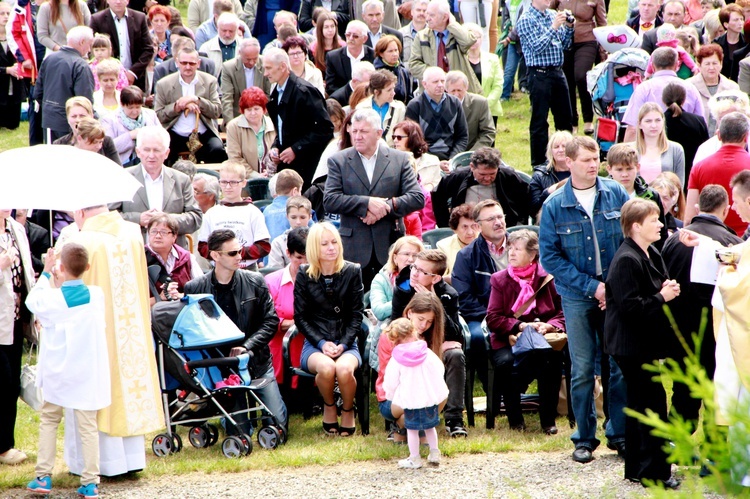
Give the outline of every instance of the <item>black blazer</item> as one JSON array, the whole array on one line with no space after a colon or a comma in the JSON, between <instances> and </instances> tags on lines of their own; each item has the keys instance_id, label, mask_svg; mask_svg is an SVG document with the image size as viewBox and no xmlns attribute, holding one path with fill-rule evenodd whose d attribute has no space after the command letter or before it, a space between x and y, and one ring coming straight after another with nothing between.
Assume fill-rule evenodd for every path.
<instances>
[{"instance_id":1,"label":"black blazer","mask_svg":"<svg viewBox=\"0 0 750 499\"><path fill-rule=\"evenodd\" d=\"M651 29L642 36L642 44L640 48L644 50L650 54L656 49L657 37L657 32L655 29Z\"/></svg>"},{"instance_id":2,"label":"black blazer","mask_svg":"<svg viewBox=\"0 0 750 499\"><path fill-rule=\"evenodd\" d=\"M350 348L360 334L364 308L363 299L363 286L360 265L345 261L343 269L332 276L333 295L328 297L322 277L316 280L307 275L308 265L302 265L298 271L294 286L294 322L300 332L316 349L321 340L330 341Z\"/></svg>"},{"instance_id":3,"label":"black blazer","mask_svg":"<svg viewBox=\"0 0 750 499\"><path fill-rule=\"evenodd\" d=\"M281 101L278 103L278 87L273 88L266 110L278 132L278 116L282 119L283 125L281 133L277 133L273 146L281 152L287 148L292 148L296 156L295 160L290 164L280 163L279 170L291 168L298 172L305 181L303 191L311 185L312 177L324 149L333 137L333 126L328 114L324 99L317 88L306 81L290 73Z\"/></svg>"},{"instance_id":4,"label":"black blazer","mask_svg":"<svg viewBox=\"0 0 750 499\"><path fill-rule=\"evenodd\" d=\"M349 105L349 100L353 92L352 86L348 83L341 87L328 97L331 99L333 99L340 103L343 107Z\"/></svg>"},{"instance_id":5,"label":"black blazer","mask_svg":"<svg viewBox=\"0 0 750 499\"><path fill-rule=\"evenodd\" d=\"M651 244L647 256L639 246L630 238L626 237L611 262L606 281L606 314L604 328L604 352L616 357L634 357L645 361L663 358L665 353L665 346L672 335L672 330L662 307L665 301L660 292L663 282L669 278L664 262L659 252Z\"/></svg>"},{"instance_id":6,"label":"black blazer","mask_svg":"<svg viewBox=\"0 0 750 499\"><path fill-rule=\"evenodd\" d=\"M404 44L403 39L403 34L399 31L389 27L381 23L382 35L380 36L388 35L392 35L397 37L401 43L402 49L400 55L400 59L403 60L403 48ZM368 36L365 45L374 49L375 47L372 42L371 34L368 29Z\"/></svg>"},{"instance_id":7,"label":"black blazer","mask_svg":"<svg viewBox=\"0 0 750 499\"><path fill-rule=\"evenodd\" d=\"M683 147L685 155L685 184L684 189L687 190L687 180L689 176L698 147L709 138L708 130L703 116L683 111L679 117L673 116L671 111L667 108L665 115L666 132L668 139L678 143Z\"/></svg>"},{"instance_id":8,"label":"black blazer","mask_svg":"<svg viewBox=\"0 0 750 499\"><path fill-rule=\"evenodd\" d=\"M739 62L748 56L750 52L750 43L744 47L734 51L733 54L733 59L731 67L731 72L730 79L736 82L738 81L739 71Z\"/></svg>"},{"instance_id":9,"label":"black blazer","mask_svg":"<svg viewBox=\"0 0 750 499\"><path fill-rule=\"evenodd\" d=\"M351 81L351 62L347 54L347 46L326 53L326 71L325 75L326 93L330 95ZM366 45L362 48L365 52L362 61L374 62L374 52L372 48Z\"/></svg>"},{"instance_id":10,"label":"black blazer","mask_svg":"<svg viewBox=\"0 0 750 499\"><path fill-rule=\"evenodd\" d=\"M350 20L350 7L349 0L332 0L331 5L331 12L336 15L338 27L338 33L344 40L345 36L346 27ZM314 9L323 5L321 0L302 0L299 11L299 28L301 32L306 32L313 29L312 14Z\"/></svg>"},{"instance_id":11,"label":"black blazer","mask_svg":"<svg viewBox=\"0 0 750 499\"><path fill-rule=\"evenodd\" d=\"M10 49L4 51L0 46L0 106L11 105L18 105L25 97L25 87L23 79L14 78L7 74L5 70L8 67L16 66L17 61ZM12 86L12 95L9 95L8 91ZM7 109L3 112L10 112Z\"/></svg>"},{"instance_id":12,"label":"black blazer","mask_svg":"<svg viewBox=\"0 0 750 499\"><path fill-rule=\"evenodd\" d=\"M639 32L640 24L640 14L636 14L626 21L626 25L633 29L637 33ZM654 22L654 28L651 29L654 30L663 24L663 19L658 13Z\"/></svg>"},{"instance_id":13,"label":"black blazer","mask_svg":"<svg viewBox=\"0 0 750 499\"><path fill-rule=\"evenodd\" d=\"M149 30L145 14L128 8L127 13L128 35L130 46L130 55L132 65L130 69L136 76L135 84L146 92L146 69L153 57L155 50ZM101 33L109 35L111 41L113 57L119 59L120 55L119 41L111 10L106 9L93 15L90 21L90 26L95 33Z\"/></svg>"},{"instance_id":14,"label":"black blazer","mask_svg":"<svg viewBox=\"0 0 750 499\"><path fill-rule=\"evenodd\" d=\"M727 41L727 35L726 33L713 40L713 42L721 46L724 54L721 74L728 78L732 79L736 82L736 78L732 78L733 64L730 58L730 52L729 45ZM738 44L738 48L731 53L732 57L743 48L745 47L744 35L740 34L740 40ZM739 71L739 60L737 60L737 75Z\"/></svg>"}]
</instances>

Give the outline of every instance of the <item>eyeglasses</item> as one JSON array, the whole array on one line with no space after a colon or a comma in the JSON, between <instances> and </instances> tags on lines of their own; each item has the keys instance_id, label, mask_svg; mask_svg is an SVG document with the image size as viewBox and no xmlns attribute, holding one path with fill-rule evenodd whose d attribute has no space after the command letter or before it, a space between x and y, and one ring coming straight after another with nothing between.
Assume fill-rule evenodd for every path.
<instances>
[{"instance_id":1,"label":"eyeglasses","mask_svg":"<svg viewBox=\"0 0 750 499\"><path fill-rule=\"evenodd\" d=\"M199 62L187 61L180 61L179 64L186 66L194 67L199 65Z\"/></svg>"},{"instance_id":2,"label":"eyeglasses","mask_svg":"<svg viewBox=\"0 0 750 499\"><path fill-rule=\"evenodd\" d=\"M418 253L410 252L400 252L396 254L399 256L404 256L408 258L412 258L416 257Z\"/></svg>"},{"instance_id":3,"label":"eyeglasses","mask_svg":"<svg viewBox=\"0 0 750 499\"><path fill-rule=\"evenodd\" d=\"M505 220L506 216L503 214L499 215L498 215L491 217L490 217L483 219L478 219L477 222L490 222L501 221Z\"/></svg>"},{"instance_id":4,"label":"eyeglasses","mask_svg":"<svg viewBox=\"0 0 750 499\"><path fill-rule=\"evenodd\" d=\"M427 272L417 267L416 264L412 264L408 267L410 267L411 271L417 275L424 275L434 277L439 277L439 275L434 273Z\"/></svg>"},{"instance_id":5,"label":"eyeglasses","mask_svg":"<svg viewBox=\"0 0 750 499\"><path fill-rule=\"evenodd\" d=\"M345 33L345 37L348 38L356 39L360 38L360 35L356 33Z\"/></svg>"},{"instance_id":6,"label":"eyeglasses","mask_svg":"<svg viewBox=\"0 0 750 499\"><path fill-rule=\"evenodd\" d=\"M241 184L244 181L234 180L219 180L219 184L224 187L228 186L232 185L231 186L235 187Z\"/></svg>"},{"instance_id":7,"label":"eyeglasses","mask_svg":"<svg viewBox=\"0 0 750 499\"><path fill-rule=\"evenodd\" d=\"M298 57L303 56L306 54L302 51L297 51L293 52L289 52L288 55L290 57Z\"/></svg>"},{"instance_id":8,"label":"eyeglasses","mask_svg":"<svg viewBox=\"0 0 750 499\"><path fill-rule=\"evenodd\" d=\"M233 250L225 251L215 250L219 253L224 254L230 257L236 257L239 253L240 255L241 250Z\"/></svg>"},{"instance_id":9,"label":"eyeglasses","mask_svg":"<svg viewBox=\"0 0 750 499\"><path fill-rule=\"evenodd\" d=\"M172 235L175 233L174 232L167 230L150 230L149 233L150 236L159 236L164 237L168 235Z\"/></svg>"},{"instance_id":10,"label":"eyeglasses","mask_svg":"<svg viewBox=\"0 0 750 499\"><path fill-rule=\"evenodd\" d=\"M393 140L399 141L398 140L406 139L408 137L405 135L401 135L393 134L392 136Z\"/></svg>"}]
</instances>

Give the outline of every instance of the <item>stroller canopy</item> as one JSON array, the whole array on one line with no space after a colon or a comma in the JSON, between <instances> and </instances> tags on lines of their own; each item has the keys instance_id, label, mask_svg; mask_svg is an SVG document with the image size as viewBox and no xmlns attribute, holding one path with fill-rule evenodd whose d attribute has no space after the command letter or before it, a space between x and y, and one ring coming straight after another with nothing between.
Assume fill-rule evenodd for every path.
<instances>
[{"instance_id":1,"label":"stroller canopy","mask_svg":"<svg viewBox=\"0 0 750 499\"><path fill-rule=\"evenodd\" d=\"M595 108L599 105L605 108L610 104L614 103L615 99L614 79L616 78L616 71L622 69L630 69L643 75L646 70L650 56L646 51L636 48L625 48L611 54L606 61L600 63L591 70L587 72L587 87L594 103ZM604 114L601 110L596 110L600 116Z\"/></svg>"}]
</instances>

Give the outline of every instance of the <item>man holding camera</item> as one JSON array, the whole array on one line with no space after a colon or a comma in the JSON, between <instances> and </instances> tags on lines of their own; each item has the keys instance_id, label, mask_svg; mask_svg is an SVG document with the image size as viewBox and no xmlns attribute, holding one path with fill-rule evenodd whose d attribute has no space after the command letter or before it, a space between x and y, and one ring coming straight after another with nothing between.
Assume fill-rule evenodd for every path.
<instances>
[{"instance_id":1,"label":"man holding camera","mask_svg":"<svg viewBox=\"0 0 750 499\"><path fill-rule=\"evenodd\" d=\"M517 30L528 69L528 85L532 110L529 128L532 166L541 165L546 161L546 151L548 140L548 114L551 108L556 129L572 131L572 113L567 82L562 68L564 57L563 51L571 46L574 30L574 17L567 11L554 12L549 10L551 0L532 0L530 8L524 11L517 24Z\"/></svg>"}]
</instances>

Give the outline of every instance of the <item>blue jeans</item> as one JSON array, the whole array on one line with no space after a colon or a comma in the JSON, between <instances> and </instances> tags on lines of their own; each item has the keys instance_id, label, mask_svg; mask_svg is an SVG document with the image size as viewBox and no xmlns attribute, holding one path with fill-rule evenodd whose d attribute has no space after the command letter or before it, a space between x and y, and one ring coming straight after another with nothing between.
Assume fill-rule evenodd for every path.
<instances>
[{"instance_id":1,"label":"blue jeans","mask_svg":"<svg viewBox=\"0 0 750 499\"><path fill-rule=\"evenodd\" d=\"M279 389L272 365L261 377L271 380L265 387L255 390L255 393L258 397L274 415L279 423L286 431L288 427L287 414L287 410ZM253 432L252 423L248 417L249 413L234 415L235 420L244 433L252 436ZM246 400L243 396L237 402L234 408L235 411L247 408ZM270 418L263 418L267 419L269 424L273 424ZM233 433L233 430L227 427L228 433Z\"/></svg>"},{"instance_id":2,"label":"blue jeans","mask_svg":"<svg viewBox=\"0 0 750 499\"><path fill-rule=\"evenodd\" d=\"M599 309L597 300L562 297L562 304L565 317L571 361L571 398L573 411L576 419L577 427L571 438L576 448L585 447L593 451L597 448L600 442L596 437L597 419L593 393L595 381L595 368L597 352L597 338L603 334L604 312ZM626 384L619 368L613 359L609 358L610 372L608 390L609 420L605 429L605 436L610 443L622 442L625 438L625 415L623 410L626 405Z\"/></svg>"},{"instance_id":3,"label":"blue jeans","mask_svg":"<svg viewBox=\"0 0 750 499\"><path fill-rule=\"evenodd\" d=\"M501 96L502 99L510 99L518 68L521 56L517 51L515 45L508 45L505 52L507 53L504 70L504 77L503 88Z\"/></svg>"}]
</instances>

